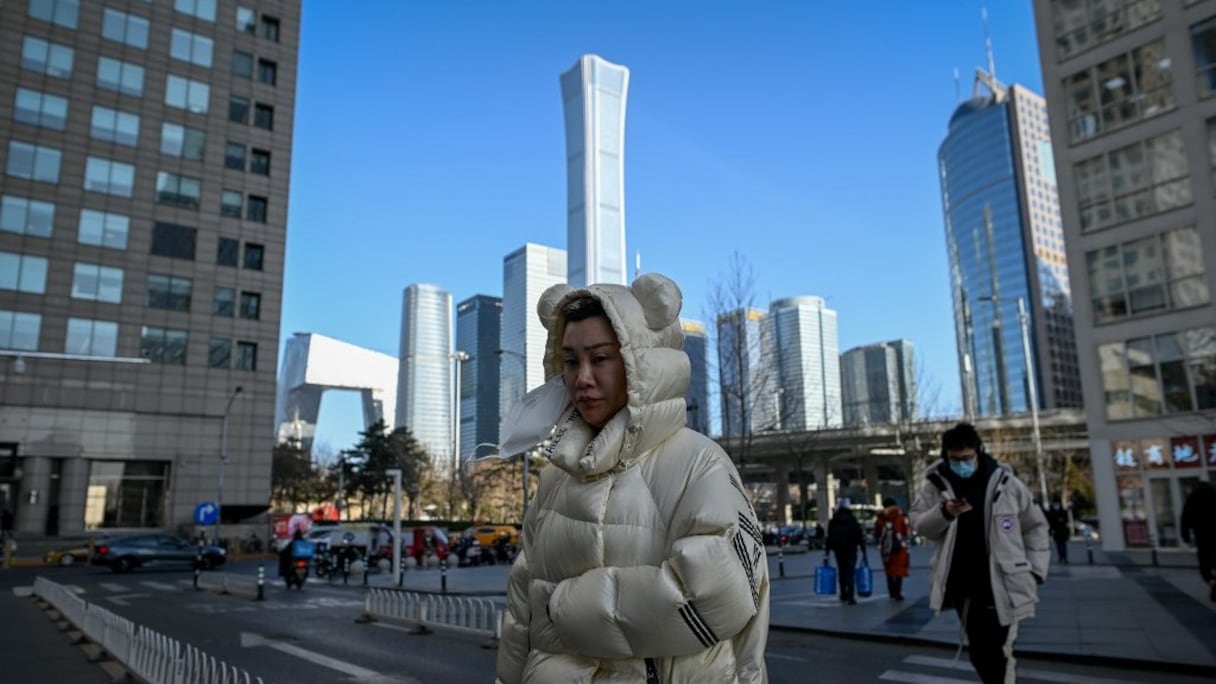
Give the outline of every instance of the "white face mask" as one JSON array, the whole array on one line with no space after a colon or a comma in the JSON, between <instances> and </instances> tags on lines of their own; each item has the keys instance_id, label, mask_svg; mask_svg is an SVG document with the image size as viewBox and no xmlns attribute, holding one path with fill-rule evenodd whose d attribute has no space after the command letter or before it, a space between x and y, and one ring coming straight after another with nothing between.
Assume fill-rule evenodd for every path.
<instances>
[{"instance_id":1,"label":"white face mask","mask_svg":"<svg viewBox=\"0 0 1216 684\"><path fill-rule=\"evenodd\" d=\"M977 466L977 459L971 459L967 460L950 460L949 466L952 471L961 478L966 479L971 477L976 472Z\"/></svg>"}]
</instances>

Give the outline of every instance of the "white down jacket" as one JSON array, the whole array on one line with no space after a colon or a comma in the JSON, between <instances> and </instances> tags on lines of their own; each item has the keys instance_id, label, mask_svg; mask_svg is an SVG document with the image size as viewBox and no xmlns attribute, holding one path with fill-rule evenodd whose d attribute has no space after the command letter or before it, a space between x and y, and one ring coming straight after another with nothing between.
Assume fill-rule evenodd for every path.
<instances>
[{"instance_id":1,"label":"white down jacket","mask_svg":"<svg viewBox=\"0 0 1216 684\"><path fill-rule=\"evenodd\" d=\"M769 586L765 551L755 516L733 464L715 441L684 427L689 370L678 314L682 296L672 280L653 274L640 277L631 287L598 284L577 290L557 285L543 295L538 311L549 332L546 360L547 376L561 374L562 306L580 295L600 300L618 337L626 369L628 404L597 433L568 405L561 414L546 450L552 464L541 472L539 488L524 524L523 548L511 571L507 609L497 663L500 682L559 684L616 682L678 684L709 682L767 682L764 659L769 613Z\"/></svg>"}]
</instances>

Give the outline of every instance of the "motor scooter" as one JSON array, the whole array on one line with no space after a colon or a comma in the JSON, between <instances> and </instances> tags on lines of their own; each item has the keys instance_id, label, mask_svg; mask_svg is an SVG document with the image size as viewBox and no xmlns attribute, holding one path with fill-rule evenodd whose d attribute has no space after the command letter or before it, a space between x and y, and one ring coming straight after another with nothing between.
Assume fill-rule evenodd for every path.
<instances>
[{"instance_id":1,"label":"motor scooter","mask_svg":"<svg viewBox=\"0 0 1216 684\"><path fill-rule=\"evenodd\" d=\"M290 555L290 566L284 576L284 580L288 589L294 587L298 589L302 588L308 576L309 567L315 554L314 543L304 540L295 540L288 547Z\"/></svg>"}]
</instances>

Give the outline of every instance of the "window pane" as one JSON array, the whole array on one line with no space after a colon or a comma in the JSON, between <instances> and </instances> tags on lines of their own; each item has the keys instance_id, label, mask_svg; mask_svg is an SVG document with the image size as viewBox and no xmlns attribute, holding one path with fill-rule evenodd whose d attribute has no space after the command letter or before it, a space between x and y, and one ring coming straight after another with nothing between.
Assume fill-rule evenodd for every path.
<instances>
[{"instance_id":1,"label":"window pane","mask_svg":"<svg viewBox=\"0 0 1216 684\"><path fill-rule=\"evenodd\" d=\"M176 11L185 14L191 15L209 22L214 22L216 15L216 0L175 0L174 5Z\"/></svg>"},{"instance_id":2,"label":"window pane","mask_svg":"<svg viewBox=\"0 0 1216 684\"><path fill-rule=\"evenodd\" d=\"M48 262L46 258L6 252L0 252L0 290L13 290L35 294L44 294Z\"/></svg>"},{"instance_id":3,"label":"window pane","mask_svg":"<svg viewBox=\"0 0 1216 684\"><path fill-rule=\"evenodd\" d=\"M273 130L273 122L274 110L272 106L257 104L255 110L254 125L265 130Z\"/></svg>"},{"instance_id":4,"label":"window pane","mask_svg":"<svg viewBox=\"0 0 1216 684\"><path fill-rule=\"evenodd\" d=\"M228 317L234 317L235 309L235 288L216 287L214 291L213 306L213 315Z\"/></svg>"},{"instance_id":5,"label":"window pane","mask_svg":"<svg viewBox=\"0 0 1216 684\"><path fill-rule=\"evenodd\" d=\"M245 319L258 320L260 316L260 294L248 292L241 292L241 298L240 317Z\"/></svg>"},{"instance_id":6,"label":"window pane","mask_svg":"<svg viewBox=\"0 0 1216 684\"><path fill-rule=\"evenodd\" d=\"M78 262L74 267L74 276L71 296L74 298L112 303L121 303L123 273L122 269L103 267L98 265Z\"/></svg>"},{"instance_id":7,"label":"window pane","mask_svg":"<svg viewBox=\"0 0 1216 684\"><path fill-rule=\"evenodd\" d=\"M248 342L237 342L237 348L236 369L256 371L257 344Z\"/></svg>"},{"instance_id":8,"label":"window pane","mask_svg":"<svg viewBox=\"0 0 1216 684\"><path fill-rule=\"evenodd\" d=\"M99 87L116 91L137 97L142 96L144 76L144 71L142 67L106 57L99 57L97 81Z\"/></svg>"},{"instance_id":9,"label":"window pane","mask_svg":"<svg viewBox=\"0 0 1216 684\"><path fill-rule=\"evenodd\" d=\"M252 54L240 51L234 51L232 63L232 74L237 77L245 79L252 79L254 58Z\"/></svg>"},{"instance_id":10,"label":"window pane","mask_svg":"<svg viewBox=\"0 0 1216 684\"><path fill-rule=\"evenodd\" d=\"M42 73L59 78L70 78L72 70L74 53L72 48L43 40L32 36L25 36L23 42L21 64L22 68Z\"/></svg>"},{"instance_id":11,"label":"window pane","mask_svg":"<svg viewBox=\"0 0 1216 684\"><path fill-rule=\"evenodd\" d=\"M210 68L212 64L214 43L210 38L175 28L171 31L171 39L170 54L172 58Z\"/></svg>"},{"instance_id":12,"label":"window pane","mask_svg":"<svg viewBox=\"0 0 1216 684\"><path fill-rule=\"evenodd\" d=\"M151 254L188 260L193 260L195 253L196 235L197 231L193 228L164 222L156 222L153 227L153 235L151 249Z\"/></svg>"},{"instance_id":13,"label":"window pane","mask_svg":"<svg viewBox=\"0 0 1216 684\"><path fill-rule=\"evenodd\" d=\"M40 332L41 316L36 314L0 310L0 349L8 349L28 351L37 351Z\"/></svg>"},{"instance_id":14,"label":"window pane","mask_svg":"<svg viewBox=\"0 0 1216 684\"><path fill-rule=\"evenodd\" d=\"M242 144L228 142L225 148L225 167L245 171L245 146Z\"/></svg>"},{"instance_id":15,"label":"window pane","mask_svg":"<svg viewBox=\"0 0 1216 684\"><path fill-rule=\"evenodd\" d=\"M229 368L231 364L231 340L224 338L211 338L209 344L209 366L215 368Z\"/></svg>"},{"instance_id":16,"label":"window pane","mask_svg":"<svg viewBox=\"0 0 1216 684\"><path fill-rule=\"evenodd\" d=\"M1125 346L1121 343L1104 344L1098 348L1103 386L1105 397L1106 413L1108 420L1118 420L1131 418L1130 387L1126 363Z\"/></svg>"},{"instance_id":17,"label":"window pane","mask_svg":"<svg viewBox=\"0 0 1216 684\"><path fill-rule=\"evenodd\" d=\"M129 218L122 215L105 213L86 209L82 209L80 217L78 241L83 244L88 244L117 249L125 249L129 230Z\"/></svg>"},{"instance_id":18,"label":"window pane","mask_svg":"<svg viewBox=\"0 0 1216 684\"><path fill-rule=\"evenodd\" d=\"M238 263L239 251L239 242L234 239L220 237L217 246L217 264L219 265L236 267Z\"/></svg>"},{"instance_id":19,"label":"window pane","mask_svg":"<svg viewBox=\"0 0 1216 684\"><path fill-rule=\"evenodd\" d=\"M238 31L254 34L256 31L256 14L252 9L238 6L236 12L236 26Z\"/></svg>"},{"instance_id":20,"label":"window pane","mask_svg":"<svg viewBox=\"0 0 1216 684\"><path fill-rule=\"evenodd\" d=\"M79 6L79 0L30 0L27 11L30 17L72 29L77 29Z\"/></svg>"},{"instance_id":21,"label":"window pane","mask_svg":"<svg viewBox=\"0 0 1216 684\"><path fill-rule=\"evenodd\" d=\"M221 215L227 217L242 218L242 195L239 191L224 190L222 194Z\"/></svg>"},{"instance_id":22,"label":"window pane","mask_svg":"<svg viewBox=\"0 0 1216 684\"><path fill-rule=\"evenodd\" d=\"M1164 266L1158 239L1155 235L1146 239L1123 244L1123 255L1124 271L1132 313L1142 313L1166 308Z\"/></svg>"},{"instance_id":23,"label":"window pane","mask_svg":"<svg viewBox=\"0 0 1216 684\"><path fill-rule=\"evenodd\" d=\"M55 204L7 195L0 198L0 230L39 237L49 238L52 234Z\"/></svg>"},{"instance_id":24,"label":"window pane","mask_svg":"<svg viewBox=\"0 0 1216 684\"><path fill-rule=\"evenodd\" d=\"M250 195L249 198L247 219L254 222L265 223L267 220L267 198Z\"/></svg>"},{"instance_id":25,"label":"window pane","mask_svg":"<svg viewBox=\"0 0 1216 684\"><path fill-rule=\"evenodd\" d=\"M95 138L135 147L138 143L139 121L139 116L95 105L92 112L90 135Z\"/></svg>"},{"instance_id":26,"label":"window pane","mask_svg":"<svg viewBox=\"0 0 1216 684\"><path fill-rule=\"evenodd\" d=\"M246 243L245 247L244 262L244 268L259 271L263 270L263 246L258 244Z\"/></svg>"},{"instance_id":27,"label":"window pane","mask_svg":"<svg viewBox=\"0 0 1216 684\"><path fill-rule=\"evenodd\" d=\"M277 65L274 61L258 59L258 77L260 82L266 84L273 86L276 84L277 76Z\"/></svg>"},{"instance_id":28,"label":"window pane","mask_svg":"<svg viewBox=\"0 0 1216 684\"><path fill-rule=\"evenodd\" d=\"M244 124L248 124L249 104L249 100L240 97L232 96L230 99L228 120L234 122Z\"/></svg>"},{"instance_id":29,"label":"window pane","mask_svg":"<svg viewBox=\"0 0 1216 684\"><path fill-rule=\"evenodd\" d=\"M149 23L147 19L108 8L104 8L103 19L102 36L107 39L126 44L141 49L147 49Z\"/></svg>"}]
</instances>

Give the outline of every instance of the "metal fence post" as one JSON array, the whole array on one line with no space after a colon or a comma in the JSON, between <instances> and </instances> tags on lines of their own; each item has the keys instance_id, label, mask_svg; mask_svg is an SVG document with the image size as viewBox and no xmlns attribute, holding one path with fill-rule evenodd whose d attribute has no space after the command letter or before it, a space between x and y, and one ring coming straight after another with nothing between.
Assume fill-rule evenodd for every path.
<instances>
[{"instance_id":1,"label":"metal fence post","mask_svg":"<svg viewBox=\"0 0 1216 684\"><path fill-rule=\"evenodd\" d=\"M785 578L784 555L783 548L779 547L778 552L779 578Z\"/></svg>"},{"instance_id":2,"label":"metal fence post","mask_svg":"<svg viewBox=\"0 0 1216 684\"><path fill-rule=\"evenodd\" d=\"M257 589L256 601L260 601L264 600L264 564L258 564Z\"/></svg>"},{"instance_id":3,"label":"metal fence post","mask_svg":"<svg viewBox=\"0 0 1216 684\"><path fill-rule=\"evenodd\" d=\"M446 595L447 591L447 563L446 558L440 561L441 575L441 593Z\"/></svg>"},{"instance_id":4,"label":"metal fence post","mask_svg":"<svg viewBox=\"0 0 1216 684\"><path fill-rule=\"evenodd\" d=\"M203 559L203 546L201 540L200 540L197 547L194 568L193 585L195 590L199 590L199 581Z\"/></svg>"},{"instance_id":5,"label":"metal fence post","mask_svg":"<svg viewBox=\"0 0 1216 684\"><path fill-rule=\"evenodd\" d=\"M1086 549L1088 562L1089 566L1094 564L1094 558L1092 546L1092 540L1087 535L1086 540Z\"/></svg>"}]
</instances>

